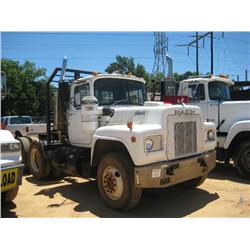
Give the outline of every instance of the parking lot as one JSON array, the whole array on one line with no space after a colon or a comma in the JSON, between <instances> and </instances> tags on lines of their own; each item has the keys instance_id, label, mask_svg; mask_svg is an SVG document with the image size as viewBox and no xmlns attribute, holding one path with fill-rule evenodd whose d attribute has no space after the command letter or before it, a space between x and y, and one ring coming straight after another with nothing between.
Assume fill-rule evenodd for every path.
<instances>
[{"instance_id":1,"label":"parking lot","mask_svg":"<svg viewBox=\"0 0 250 250\"><path fill-rule=\"evenodd\" d=\"M250 217L250 194L249 181L240 178L235 171L233 167L227 167L221 164L217 164L217 166L209 175L206 181L198 188L193 190L189 190L178 187L173 187L159 190L144 190L139 206L132 210L127 212L119 212L111 209L104 203L99 195L97 185L95 180L88 180L79 178L65 177L62 179L53 179L46 181L37 181L30 175L23 176L23 184L20 188L17 198L12 202L6 205L2 206L1 216L4 217L94 217L117 218L133 218L137 217L150 218L203 217Z\"/></svg>"}]
</instances>

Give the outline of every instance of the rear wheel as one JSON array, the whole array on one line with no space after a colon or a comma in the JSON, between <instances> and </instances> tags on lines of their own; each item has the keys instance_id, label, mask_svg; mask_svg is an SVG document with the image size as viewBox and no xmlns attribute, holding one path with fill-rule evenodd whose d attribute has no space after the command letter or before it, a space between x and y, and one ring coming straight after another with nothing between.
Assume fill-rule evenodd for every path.
<instances>
[{"instance_id":1,"label":"rear wheel","mask_svg":"<svg viewBox=\"0 0 250 250\"><path fill-rule=\"evenodd\" d=\"M117 209L126 210L131 209L136 206L139 202L141 197L141 192L142 192L140 188L135 187L134 181L133 168L133 164L129 158L125 154L119 153L112 153L105 156L101 161L98 168L97 176L97 180L99 191L102 197L107 204L111 207Z\"/></svg>"},{"instance_id":2,"label":"rear wheel","mask_svg":"<svg viewBox=\"0 0 250 250\"><path fill-rule=\"evenodd\" d=\"M6 191L1 194L2 196L2 200L5 204L6 203L10 202L15 199L18 193L19 189L19 187L16 187L16 188Z\"/></svg>"},{"instance_id":3,"label":"rear wheel","mask_svg":"<svg viewBox=\"0 0 250 250\"><path fill-rule=\"evenodd\" d=\"M207 175L203 175L205 176L200 176L200 177L189 180L179 184L181 185L179 186L186 188L195 188L201 185L206 179Z\"/></svg>"},{"instance_id":4,"label":"rear wheel","mask_svg":"<svg viewBox=\"0 0 250 250\"><path fill-rule=\"evenodd\" d=\"M28 163L31 174L37 179L42 180L40 179L45 179L50 175L51 167L49 160L47 159L40 143L36 141L33 141L30 146L29 151L29 156Z\"/></svg>"},{"instance_id":5,"label":"rear wheel","mask_svg":"<svg viewBox=\"0 0 250 250\"><path fill-rule=\"evenodd\" d=\"M239 173L241 177L245 178L250 179L250 142L246 142L239 145L238 150L235 157L234 158L234 162L238 173Z\"/></svg>"},{"instance_id":6,"label":"rear wheel","mask_svg":"<svg viewBox=\"0 0 250 250\"><path fill-rule=\"evenodd\" d=\"M28 173L29 172L28 159L28 152L30 144L30 140L29 142L28 138L24 137L19 137L18 140L20 141L21 145L21 150L22 162L24 165L24 173Z\"/></svg>"}]
</instances>

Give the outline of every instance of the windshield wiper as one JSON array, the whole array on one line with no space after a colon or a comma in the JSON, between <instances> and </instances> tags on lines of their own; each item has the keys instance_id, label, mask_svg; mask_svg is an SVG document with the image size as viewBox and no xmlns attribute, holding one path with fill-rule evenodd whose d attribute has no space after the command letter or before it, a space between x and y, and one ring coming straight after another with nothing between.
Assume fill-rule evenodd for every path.
<instances>
[{"instance_id":1,"label":"windshield wiper","mask_svg":"<svg viewBox=\"0 0 250 250\"><path fill-rule=\"evenodd\" d=\"M113 106L120 103L126 101L130 101L127 99L122 99L120 100L119 100L111 104L110 106Z\"/></svg>"}]
</instances>

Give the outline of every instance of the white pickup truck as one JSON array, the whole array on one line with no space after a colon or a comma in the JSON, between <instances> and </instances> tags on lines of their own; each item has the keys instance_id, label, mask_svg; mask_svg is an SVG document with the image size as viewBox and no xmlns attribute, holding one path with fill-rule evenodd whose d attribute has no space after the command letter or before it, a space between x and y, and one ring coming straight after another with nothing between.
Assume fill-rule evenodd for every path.
<instances>
[{"instance_id":1,"label":"white pickup truck","mask_svg":"<svg viewBox=\"0 0 250 250\"><path fill-rule=\"evenodd\" d=\"M17 137L31 135L35 135L43 133L47 132L46 131L46 124L37 124L33 123L32 118L29 116L5 116L1 118L1 122L7 130L11 131L14 136Z\"/></svg>"}]
</instances>

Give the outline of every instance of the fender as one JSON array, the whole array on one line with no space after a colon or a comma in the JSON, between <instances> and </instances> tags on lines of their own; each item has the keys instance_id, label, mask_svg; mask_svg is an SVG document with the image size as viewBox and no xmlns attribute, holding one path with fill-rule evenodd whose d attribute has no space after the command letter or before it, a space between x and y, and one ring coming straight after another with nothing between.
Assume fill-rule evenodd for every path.
<instances>
[{"instance_id":1,"label":"fender","mask_svg":"<svg viewBox=\"0 0 250 250\"><path fill-rule=\"evenodd\" d=\"M117 126L113 126L112 131L114 133L110 133L110 131L109 127L102 127L96 130L96 131L93 137L91 149L91 166L93 162L93 156L95 148L96 142L99 140L103 140L114 141L122 143L126 148L130 155L133 161L134 161L134 156L135 156L132 149L131 150L131 145L128 145L127 141L123 139L124 135L124 132L127 136L128 134L128 129L123 126L119 126L121 130L120 130L119 134L117 134L114 128ZM124 127L122 130L121 127ZM110 136L111 135L113 136Z\"/></svg>"},{"instance_id":2,"label":"fender","mask_svg":"<svg viewBox=\"0 0 250 250\"><path fill-rule=\"evenodd\" d=\"M229 131L224 144L224 149L228 149L228 148L230 144L237 134L244 131L249 131L250 133L250 120L243 120L245 121L240 121L233 124Z\"/></svg>"},{"instance_id":3,"label":"fender","mask_svg":"<svg viewBox=\"0 0 250 250\"><path fill-rule=\"evenodd\" d=\"M105 140L114 141L122 143L127 150L133 162L136 166L140 166L149 164L155 162L166 160L166 154L164 150L159 151L150 153L145 153L144 148L144 141L145 135L157 135L161 134L161 127L158 125L154 125L149 124L145 125L135 125L131 131L126 125L117 125L101 127L96 130L92 140L91 153L91 166L93 162L95 145L98 140ZM134 142L132 137L136 137ZM151 157L146 157L149 156Z\"/></svg>"}]
</instances>

